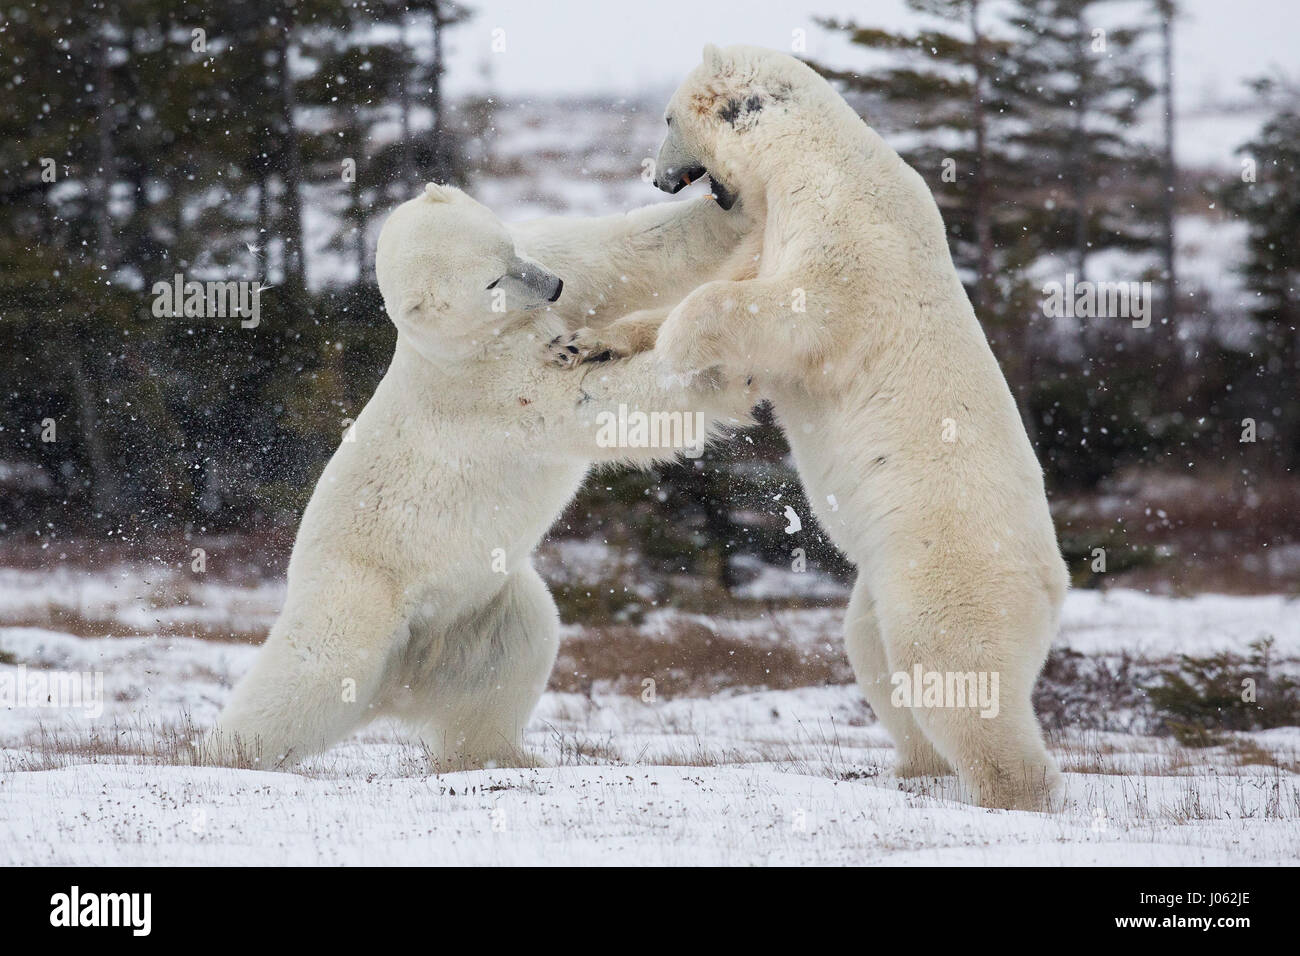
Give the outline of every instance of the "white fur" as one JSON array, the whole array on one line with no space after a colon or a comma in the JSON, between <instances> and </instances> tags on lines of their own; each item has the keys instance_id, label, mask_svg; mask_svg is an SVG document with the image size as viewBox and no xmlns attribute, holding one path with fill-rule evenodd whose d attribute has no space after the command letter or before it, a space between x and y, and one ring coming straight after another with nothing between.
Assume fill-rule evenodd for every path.
<instances>
[{"instance_id":1,"label":"white fur","mask_svg":"<svg viewBox=\"0 0 1300 956\"><path fill-rule=\"evenodd\" d=\"M549 219L507 229L492 213L456 189L435 186L392 212L379 238L376 272L387 310L400 331L392 364L354 425L355 440L342 443L325 469L304 514L289 566L287 601L252 669L236 686L211 738L213 759L255 759L278 766L329 746L377 714L393 714L414 728L441 766L532 761L521 749L521 732L547 680L556 655L558 616L551 596L531 564L531 551L579 487L593 460L665 458L673 452L597 447L597 414L623 404L648 411L703 410L713 421L746 419L752 400L741 389L661 388L652 356L563 370L543 362L548 340L583 323L603 324L629 311L671 305L717 270L744 233L744 220L724 215L707 199L656 206L597 220ZM556 304L522 301L497 314L487 287L518 254L562 277L565 290Z\"/></svg>"},{"instance_id":2,"label":"white fur","mask_svg":"<svg viewBox=\"0 0 1300 956\"><path fill-rule=\"evenodd\" d=\"M671 99L668 153L708 168L763 226L762 256L755 279L704 284L673 310L657 336L656 353L677 374L718 367L730 374L756 374L775 405L818 520L860 571L847 615L847 650L867 699L896 742L902 776L956 769L973 799L987 806L1046 806L1058 776L1030 703L1031 690L1054 635L1068 579L1055 537L1039 468L1012 397L952 264L940 213L924 181L816 73L792 57L752 47L712 48ZM931 673L998 672L1001 710L991 720L973 710L891 706L891 676L918 666ZM807 311L792 308L803 295Z\"/></svg>"}]
</instances>

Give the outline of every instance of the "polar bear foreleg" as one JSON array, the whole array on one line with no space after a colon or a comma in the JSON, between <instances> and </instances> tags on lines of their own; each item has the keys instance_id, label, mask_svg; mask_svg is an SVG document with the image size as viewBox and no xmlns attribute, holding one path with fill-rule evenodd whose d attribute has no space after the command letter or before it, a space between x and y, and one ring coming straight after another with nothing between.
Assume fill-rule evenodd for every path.
<instances>
[{"instance_id":1,"label":"polar bear foreleg","mask_svg":"<svg viewBox=\"0 0 1300 956\"><path fill-rule=\"evenodd\" d=\"M250 764L266 768L290 766L306 756L330 747L372 716L371 706L381 681L391 640L403 625L396 595L378 581L368 581L363 571L331 576L331 583L293 593L249 671L239 680L204 747L206 758L218 763Z\"/></svg>"},{"instance_id":2,"label":"polar bear foreleg","mask_svg":"<svg viewBox=\"0 0 1300 956\"><path fill-rule=\"evenodd\" d=\"M561 335L548 345L553 364L564 369L587 363L597 363L628 357L653 349L659 330L669 313L670 309L647 309L630 313L599 329L584 327L566 335Z\"/></svg>"},{"instance_id":3,"label":"polar bear foreleg","mask_svg":"<svg viewBox=\"0 0 1300 956\"><path fill-rule=\"evenodd\" d=\"M567 376L573 383L575 404L571 414L553 419L550 424L553 439L578 457L606 461L644 462L670 460L677 454L696 455L702 450L720 422L742 428L752 423L750 412L759 399L755 386L741 378L724 379L717 375L695 377L689 386L665 377L653 351L622 360L584 366L574 370L556 373ZM634 427L620 427L636 415L646 427L639 441Z\"/></svg>"},{"instance_id":4,"label":"polar bear foreleg","mask_svg":"<svg viewBox=\"0 0 1300 956\"><path fill-rule=\"evenodd\" d=\"M714 281L699 287L674 308L659 331L654 350L666 370L686 376L717 366L738 374L755 373L777 379L806 379L809 371L822 365L836 336L832 326L840 318L814 293L800 287L796 279L781 276L739 281Z\"/></svg>"}]
</instances>

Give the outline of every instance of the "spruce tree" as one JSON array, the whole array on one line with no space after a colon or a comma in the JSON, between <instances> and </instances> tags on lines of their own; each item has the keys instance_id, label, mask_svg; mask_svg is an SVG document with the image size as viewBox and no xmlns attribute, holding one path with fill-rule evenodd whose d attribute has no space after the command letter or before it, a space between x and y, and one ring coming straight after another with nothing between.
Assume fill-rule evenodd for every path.
<instances>
[{"instance_id":1,"label":"spruce tree","mask_svg":"<svg viewBox=\"0 0 1300 956\"><path fill-rule=\"evenodd\" d=\"M1226 206L1248 226L1247 259L1241 270L1246 284L1254 296L1253 316L1259 324L1247 379L1240 386L1239 410L1243 417L1255 418L1262 430L1265 423L1272 424L1279 450L1276 462L1286 468L1300 467L1300 336L1300 249L1295 241L1300 232L1300 104L1300 87L1273 79L1261 79L1252 85L1258 94L1273 100L1273 112L1256 136L1239 148L1243 161L1240 174L1225 191Z\"/></svg>"},{"instance_id":2,"label":"spruce tree","mask_svg":"<svg viewBox=\"0 0 1300 956\"><path fill-rule=\"evenodd\" d=\"M1140 20L1121 27L1104 27L1098 17L1115 0L1013 0L1009 21L1017 36L1004 61L1004 87L1024 122L1008 139L1020 151L1030 193L1024 209L1027 227L1044 250L1068 253L1077 280L1086 278L1088 257L1097 250L1115 247L1137 250L1154 249L1160 240L1153 227L1150 203L1138 204L1133 197L1158 171L1154 151L1132 135L1141 110L1156 91L1147 74L1145 42L1154 25Z\"/></svg>"}]
</instances>

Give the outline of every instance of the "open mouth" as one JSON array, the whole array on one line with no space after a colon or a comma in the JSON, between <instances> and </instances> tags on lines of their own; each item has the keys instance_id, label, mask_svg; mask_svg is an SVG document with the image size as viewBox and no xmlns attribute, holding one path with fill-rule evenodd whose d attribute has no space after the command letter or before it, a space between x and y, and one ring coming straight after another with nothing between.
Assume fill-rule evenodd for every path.
<instances>
[{"instance_id":1,"label":"open mouth","mask_svg":"<svg viewBox=\"0 0 1300 956\"><path fill-rule=\"evenodd\" d=\"M671 181L672 185L667 191L672 194L676 193L707 175L707 170L701 166L680 169L675 181ZM672 168L667 171L672 174Z\"/></svg>"},{"instance_id":2,"label":"open mouth","mask_svg":"<svg viewBox=\"0 0 1300 956\"><path fill-rule=\"evenodd\" d=\"M731 190L706 168L702 166L668 168L664 179L655 178L655 186L673 194L707 176L711 193L722 209L731 210L738 198L737 193Z\"/></svg>"},{"instance_id":3,"label":"open mouth","mask_svg":"<svg viewBox=\"0 0 1300 956\"><path fill-rule=\"evenodd\" d=\"M729 189L705 168L701 166L683 170L678 177L671 190L674 194L689 185L707 176L709 180L710 191L721 208L730 211L738 196Z\"/></svg>"},{"instance_id":4,"label":"open mouth","mask_svg":"<svg viewBox=\"0 0 1300 956\"><path fill-rule=\"evenodd\" d=\"M718 204L724 210L730 210L734 204L737 198L736 194L730 190L710 173L709 180L710 190Z\"/></svg>"}]
</instances>

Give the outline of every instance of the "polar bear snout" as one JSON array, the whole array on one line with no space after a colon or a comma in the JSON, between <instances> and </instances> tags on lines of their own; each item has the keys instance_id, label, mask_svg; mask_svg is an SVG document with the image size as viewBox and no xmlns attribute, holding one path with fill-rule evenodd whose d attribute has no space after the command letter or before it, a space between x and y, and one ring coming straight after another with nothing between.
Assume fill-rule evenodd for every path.
<instances>
[{"instance_id":1,"label":"polar bear snout","mask_svg":"<svg viewBox=\"0 0 1300 956\"><path fill-rule=\"evenodd\" d=\"M661 190L673 194L703 177L707 172L705 166L684 145L675 130L670 130L659 149L656 161L656 175L653 184Z\"/></svg>"},{"instance_id":2,"label":"polar bear snout","mask_svg":"<svg viewBox=\"0 0 1300 956\"><path fill-rule=\"evenodd\" d=\"M737 195L718 180L718 176L687 148L675 129L670 129L659 150L656 167L658 171L653 184L661 190L673 194L706 176L710 177L710 191L722 209L730 210L737 200Z\"/></svg>"},{"instance_id":3,"label":"polar bear snout","mask_svg":"<svg viewBox=\"0 0 1300 956\"><path fill-rule=\"evenodd\" d=\"M536 262L516 255L511 260L506 272L488 285L487 290L501 289L512 306L524 309L537 308L546 303L556 302L562 293L564 284L562 279Z\"/></svg>"},{"instance_id":4,"label":"polar bear snout","mask_svg":"<svg viewBox=\"0 0 1300 956\"><path fill-rule=\"evenodd\" d=\"M697 165L681 167L669 167L663 170L662 177L656 177L653 184L661 190L671 194L675 194L685 187L707 175L707 170L702 166Z\"/></svg>"}]
</instances>

